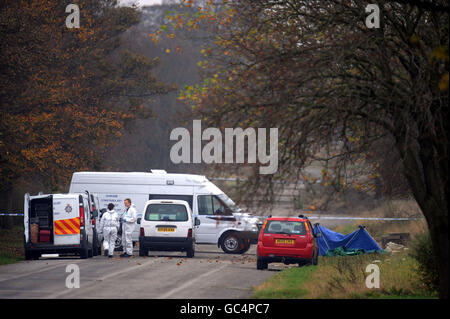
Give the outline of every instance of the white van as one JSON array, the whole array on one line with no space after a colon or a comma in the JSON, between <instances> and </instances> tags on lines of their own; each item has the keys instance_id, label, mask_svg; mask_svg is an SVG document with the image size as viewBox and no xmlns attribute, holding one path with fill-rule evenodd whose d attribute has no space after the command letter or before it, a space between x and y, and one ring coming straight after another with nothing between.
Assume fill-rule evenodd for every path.
<instances>
[{"instance_id":1,"label":"white van","mask_svg":"<svg viewBox=\"0 0 450 319\"><path fill-rule=\"evenodd\" d=\"M136 207L138 214L138 221L142 215L147 201L155 199L185 200L189 205L195 217L201 221L195 235L196 244L217 244L227 253L243 253L249 249L251 242L257 242L259 219L247 213L243 213L228 196L204 176L187 174L169 174L162 170L153 170L149 172L77 172L73 174L70 187L70 192L83 192L87 190L99 196L101 208L105 208L110 203L114 203L116 212L123 213L124 206L123 202L125 198L129 198ZM133 236L133 241L139 241L139 227L136 227Z\"/></svg>"},{"instance_id":2,"label":"white van","mask_svg":"<svg viewBox=\"0 0 450 319\"><path fill-rule=\"evenodd\" d=\"M43 254L79 254L82 259L92 257L94 252L94 228L92 224L92 219L95 218L95 213L90 211L91 203L88 194L73 193L69 194L51 194L31 196L25 193L24 214L24 237L25 259L37 259Z\"/></svg>"},{"instance_id":3,"label":"white van","mask_svg":"<svg viewBox=\"0 0 450 319\"><path fill-rule=\"evenodd\" d=\"M151 200L146 203L140 225L139 250L139 256L148 256L149 250L164 251L185 251L188 259L194 257L195 251L195 236L196 228L201 222L192 216L192 212L187 202L180 200Z\"/></svg>"}]
</instances>

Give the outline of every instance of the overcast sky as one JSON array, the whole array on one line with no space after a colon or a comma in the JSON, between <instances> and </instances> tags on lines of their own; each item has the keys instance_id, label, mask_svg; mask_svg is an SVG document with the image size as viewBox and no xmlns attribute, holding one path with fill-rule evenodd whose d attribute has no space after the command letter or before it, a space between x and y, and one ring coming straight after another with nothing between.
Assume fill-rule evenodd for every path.
<instances>
[{"instance_id":1,"label":"overcast sky","mask_svg":"<svg viewBox=\"0 0 450 319\"><path fill-rule=\"evenodd\" d=\"M156 4L161 4L162 0L120 0L120 3L123 4L131 4L135 2L136 2L140 5L139 6L151 5Z\"/></svg>"}]
</instances>

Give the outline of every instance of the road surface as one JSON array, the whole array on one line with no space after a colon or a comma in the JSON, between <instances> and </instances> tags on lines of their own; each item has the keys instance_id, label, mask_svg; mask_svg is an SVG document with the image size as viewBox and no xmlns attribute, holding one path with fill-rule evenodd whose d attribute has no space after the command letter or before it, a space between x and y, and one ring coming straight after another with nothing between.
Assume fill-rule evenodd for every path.
<instances>
[{"instance_id":1,"label":"road surface","mask_svg":"<svg viewBox=\"0 0 450 319\"><path fill-rule=\"evenodd\" d=\"M256 246L252 245L251 249L243 255L232 255L226 254L214 245L197 245L195 257L191 259L185 258L185 253L173 252L150 252L149 257L139 257L136 249L134 258L119 258L117 254L113 259L102 256L98 256L88 259L82 260L77 257L46 257L31 261L23 261L14 264L0 266L0 298L48 298L52 299L69 298L129 298L169 299L173 298L188 299L211 299L228 298L235 299L252 298L252 287L257 286L281 269L288 267L282 264L271 264L268 271L261 271L256 269ZM66 282L73 285L73 270L66 271L67 265L78 265L80 276L80 288L66 288Z\"/></svg>"}]
</instances>

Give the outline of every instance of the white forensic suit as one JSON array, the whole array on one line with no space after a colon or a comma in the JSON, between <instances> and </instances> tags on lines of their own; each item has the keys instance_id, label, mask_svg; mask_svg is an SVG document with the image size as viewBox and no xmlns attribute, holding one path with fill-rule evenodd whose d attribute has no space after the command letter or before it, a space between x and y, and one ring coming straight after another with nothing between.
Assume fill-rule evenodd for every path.
<instances>
[{"instance_id":1,"label":"white forensic suit","mask_svg":"<svg viewBox=\"0 0 450 319\"><path fill-rule=\"evenodd\" d=\"M114 252L116 237L117 239L117 233L119 226L119 217L117 213L113 210L107 210L103 215L100 222L100 230L103 234L104 239L103 243L104 251L108 250L108 255L112 256Z\"/></svg>"},{"instance_id":2,"label":"white forensic suit","mask_svg":"<svg viewBox=\"0 0 450 319\"><path fill-rule=\"evenodd\" d=\"M137 211L133 203L129 208L125 210L124 214L122 216L122 244L124 252L129 255L133 255L133 251L132 234L135 228L137 217Z\"/></svg>"}]
</instances>

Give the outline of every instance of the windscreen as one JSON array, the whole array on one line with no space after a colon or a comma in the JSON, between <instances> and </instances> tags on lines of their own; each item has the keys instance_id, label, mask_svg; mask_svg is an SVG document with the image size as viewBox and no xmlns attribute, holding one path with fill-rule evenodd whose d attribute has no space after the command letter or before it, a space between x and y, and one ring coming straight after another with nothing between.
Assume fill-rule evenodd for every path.
<instances>
[{"instance_id":1,"label":"windscreen","mask_svg":"<svg viewBox=\"0 0 450 319\"><path fill-rule=\"evenodd\" d=\"M277 234L303 235L306 235L307 233L305 225L305 222L297 221L283 221L271 220L273 221L268 221L264 231L264 233Z\"/></svg>"},{"instance_id":2,"label":"windscreen","mask_svg":"<svg viewBox=\"0 0 450 319\"><path fill-rule=\"evenodd\" d=\"M230 209L234 211L238 211L239 209L239 207L235 204L233 200L230 199L227 195L223 193L224 194L220 194L216 196L221 199Z\"/></svg>"},{"instance_id":3,"label":"windscreen","mask_svg":"<svg viewBox=\"0 0 450 319\"><path fill-rule=\"evenodd\" d=\"M168 221L179 222L188 220L188 214L185 206L178 204L151 204L147 206L144 219L148 221Z\"/></svg>"}]
</instances>

